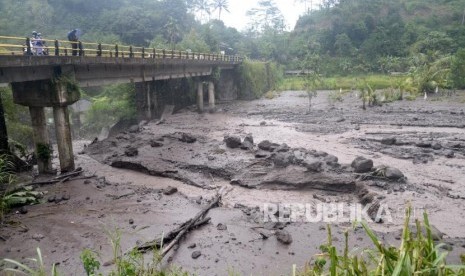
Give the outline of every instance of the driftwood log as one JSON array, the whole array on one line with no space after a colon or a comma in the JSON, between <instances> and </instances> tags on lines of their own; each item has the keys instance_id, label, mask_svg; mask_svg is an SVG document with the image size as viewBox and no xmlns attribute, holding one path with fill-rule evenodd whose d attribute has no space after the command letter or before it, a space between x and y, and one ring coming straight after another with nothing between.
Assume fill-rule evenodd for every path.
<instances>
[{"instance_id":1,"label":"driftwood log","mask_svg":"<svg viewBox=\"0 0 465 276\"><path fill-rule=\"evenodd\" d=\"M175 229L169 232L161 237L145 243L141 245L135 247L128 252L138 251L143 253L153 249L162 250L161 255L160 253L162 259L180 240L187 232L207 223L212 219L209 217L205 217L209 210L213 208L218 207L223 196L227 194L230 190L225 191L224 189L220 189L209 205L196 214L194 217L183 223ZM114 264L116 260L111 260L102 265L107 266Z\"/></svg>"}]
</instances>

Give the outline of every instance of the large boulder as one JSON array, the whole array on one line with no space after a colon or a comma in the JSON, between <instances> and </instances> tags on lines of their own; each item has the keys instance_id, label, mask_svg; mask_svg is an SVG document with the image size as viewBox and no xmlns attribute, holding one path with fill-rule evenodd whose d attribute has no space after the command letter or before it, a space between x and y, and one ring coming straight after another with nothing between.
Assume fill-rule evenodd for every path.
<instances>
[{"instance_id":1,"label":"large boulder","mask_svg":"<svg viewBox=\"0 0 465 276\"><path fill-rule=\"evenodd\" d=\"M224 137L224 142L225 142L227 147L232 148L238 148L242 145L240 137L231 135L228 135Z\"/></svg>"},{"instance_id":2,"label":"large boulder","mask_svg":"<svg viewBox=\"0 0 465 276\"><path fill-rule=\"evenodd\" d=\"M315 172L321 172L323 169L323 162L320 161L320 160L313 158L311 158L307 157L307 158L303 160L302 165L307 168L308 171Z\"/></svg>"},{"instance_id":3,"label":"large boulder","mask_svg":"<svg viewBox=\"0 0 465 276\"><path fill-rule=\"evenodd\" d=\"M279 147L279 145L275 143L273 143L267 140L261 141L258 145L259 148L265 151L273 152L275 149Z\"/></svg>"},{"instance_id":4,"label":"large boulder","mask_svg":"<svg viewBox=\"0 0 465 276\"><path fill-rule=\"evenodd\" d=\"M292 163L293 159L293 155L289 153L278 153L273 156L273 162L277 168L278 167L284 168L288 166Z\"/></svg>"},{"instance_id":5,"label":"large boulder","mask_svg":"<svg viewBox=\"0 0 465 276\"><path fill-rule=\"evenodd\" d=\"M355 169L353 170L357 173L365 173L371 171L371 170L373 167L373 161L370 159L365 158L365 157L360 156L356 158L355 158L351 164L351 167Z\"/></svg>"},{"instance_id":6,"label":"large boulder","mask_svg":"<svg viewBox=\"0 0 465 276\"><path fill-rule=\"evenodd\" d=\"M391 167L387 167L385 171L385 177L392 180L398 180L404 177L404 175L399 169Z\"/></svg>"}]
</instances>

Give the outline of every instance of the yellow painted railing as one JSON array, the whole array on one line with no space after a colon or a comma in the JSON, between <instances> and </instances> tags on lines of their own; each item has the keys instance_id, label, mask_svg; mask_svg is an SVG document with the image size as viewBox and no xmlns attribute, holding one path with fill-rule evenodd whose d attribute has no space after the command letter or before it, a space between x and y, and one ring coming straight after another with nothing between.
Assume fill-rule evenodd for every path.
<instances>
[{"instance_id":1,"label":"yellow painted railing","mask_svg":"<svg viewBox=\"0 0 465 276\"><path fill-rule=\"evenodd\" d=\"M43 45L39 47L33 45L34 39L8 36L0 36L0 55L16 55L39 56L81 56L104 57L123 58L181 59L220 61L236 63L243 61L241 57L237 56L207 53L199 53L188 51L173 50L138 47L114 44L109 44L86 42L79 41L75 42L60 40L40 39Z\"/></svg>"}]
</instances>

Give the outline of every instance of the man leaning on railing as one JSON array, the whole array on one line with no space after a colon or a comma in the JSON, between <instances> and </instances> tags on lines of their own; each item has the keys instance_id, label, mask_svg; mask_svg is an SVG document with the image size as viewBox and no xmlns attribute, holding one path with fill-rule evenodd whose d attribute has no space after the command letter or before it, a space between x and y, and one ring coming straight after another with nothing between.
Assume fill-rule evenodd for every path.
<instances>
[{"instance_id":1,"label":"man leaning on railing","mask_svg":"<svg viewBox=\"0 0 465 276\"><path fill-rule=\"evenodd\" d=\"M72 47L72 56L77 56L78 54L78 44L80 34L80 30L78 29L74 29L68 33L68 39L71 43Z\"/></svg>"}]
</instances>

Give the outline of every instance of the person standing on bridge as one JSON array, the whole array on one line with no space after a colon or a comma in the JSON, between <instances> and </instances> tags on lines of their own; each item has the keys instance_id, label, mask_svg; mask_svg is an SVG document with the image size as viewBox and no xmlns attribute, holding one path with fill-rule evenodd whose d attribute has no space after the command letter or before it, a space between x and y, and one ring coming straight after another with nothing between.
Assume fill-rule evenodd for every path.
<instances>
[{"instance_id":1,"label":"person standing on bridge","mask_svg":"<svg viewBox=\"0 0 465 276\"><path fill-rule=\"evenodd\" d=\"M80 30L78 29L74 29L68 33L68 39L71 43L72 47L72 54L73 56L77 56L78 54L78 43L80 34Z\"/></svg>"}]
</instances>

